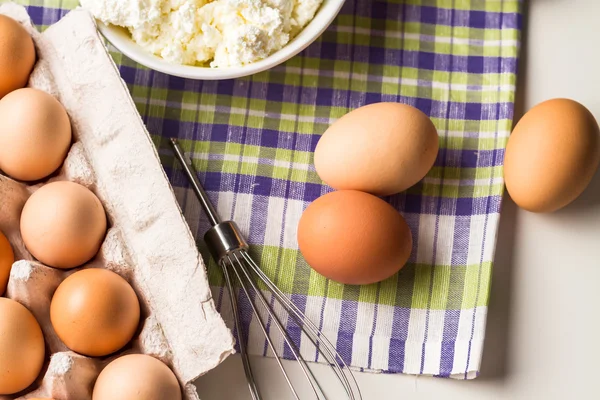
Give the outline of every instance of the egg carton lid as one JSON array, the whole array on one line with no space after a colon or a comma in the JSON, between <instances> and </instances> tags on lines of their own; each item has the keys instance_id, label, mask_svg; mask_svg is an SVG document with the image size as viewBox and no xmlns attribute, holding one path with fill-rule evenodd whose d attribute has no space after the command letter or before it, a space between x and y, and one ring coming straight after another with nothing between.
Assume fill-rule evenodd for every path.
<instances>
[{"instance_id":1,"label":"egg carton lid","mask_svg":"<svg viewBox=\"0 0 600 400\"><path fill-rule=\"evenodd\" d=\"M37 51L38 61L30 79L30 86L49 92L62 103L70 117L76 143L65 162L66 178L91 187L102 202L112 225L118 227L118 239L131 259L132 273L143 298L168 347L170 364L184 386L184 399L198 398L189 388L194 380L219 364L234 351L234 339L215 307L211 294L205 266L160 161L157 151L128 91L96 28L94 20L87 11L78 8L40 34L33 26L24 7L12 3L0 4L0 14L8 15L23 24L32 35ZM29 188L0 176L0 193L16 201L12 204L0 204L0 212L19 213ZM31 260L18 235L9 231L17 229L13 220L8 233L18 257ZM63 353L56 362L59 367L70 359L70 363L80 362L76 354ZM14 273L36 267L36 262L24 261L29 265ZM10 225L14 215L4 221Z\"/></svg>"}]
</instances>

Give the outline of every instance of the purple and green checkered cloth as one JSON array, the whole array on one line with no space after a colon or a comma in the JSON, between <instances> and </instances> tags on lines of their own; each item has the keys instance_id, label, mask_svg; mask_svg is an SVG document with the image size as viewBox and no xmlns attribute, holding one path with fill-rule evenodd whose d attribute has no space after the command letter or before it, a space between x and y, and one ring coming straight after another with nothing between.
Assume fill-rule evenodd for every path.
<instances>
[{"instance_id":1,"label":"purple and green checkered cloth","mask_svg":"<svg viewBox=\"0 0 600 400\"><path fill-rule=\"evenodd\" d=\"M491 273L503 190L502 167L504 150L512 122L521 21L519 0L348 0L337 19L318 41L285 64L251 77L224 81L195 81L171 77L144 68L113 50L113 56L144 120L153 135L190 225L199 238L208 226L182 172L176 168L167 145L168 137L178 137L191 156L222 217L236 220L252 245L252 254L266 272L325 333L350 365L361 370L471 378L478 374L483 347ZM404 193L386 199L404 215L413 232L414 246L408 265L397 275L381 283L367 286L343 286L312 272L298 251L296 232L298 219L310 202L331 190L320 181L312 163L313 151L320 136L332 122L356 107L379 101L395 101L414 105L430 116L439 131L441 149L434 167L424 180ZM76 0L26 0L33 21L39 26L51 25L77 4ZM245 324L250 330L249 351L255 354L270 355L246 303L242 303ZM221 271L211 262L208 267L216 301L226 319L230 317L228 296L223 293ZM313 344L303 340L300 347L305 358L318 362ZM278 350L283 350L282 338L273 332Z\"/></svg>"}]
</instances>

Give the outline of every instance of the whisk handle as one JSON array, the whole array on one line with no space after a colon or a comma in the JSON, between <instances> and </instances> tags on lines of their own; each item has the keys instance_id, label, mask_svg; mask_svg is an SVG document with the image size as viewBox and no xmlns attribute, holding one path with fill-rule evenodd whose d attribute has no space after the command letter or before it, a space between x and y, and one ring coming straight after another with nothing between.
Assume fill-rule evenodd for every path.
<instances>
[{"instance_id":1,"label":"whisk handle","mask_svg":"<svg viewBox=\"0 0 600 400\"><path fill-rule=\"evenodd\" d=\"M220 217L211 202L196 174L191 159L187 158L178 143L177 139L171 138L170 143L176 157L181 163L185 173L186 174L194 192L198 198L204 211L207 215L212 226L218 225L221 221Z\"/></svg>"},{"instance_id":2,"label":"whisk handle","mask_svg":"<svg viewBox=\"0 0 600 400\"><path fill-rule=\"evenodd\" d=\"M204 239L211 254L217 263L221 262L222 259L231 254L240 250L248 250L249 247L246 241L242 235L237 225L234 221L226 221L218 224L209 229L205 234Z\"/></svg>"}]
</instances>

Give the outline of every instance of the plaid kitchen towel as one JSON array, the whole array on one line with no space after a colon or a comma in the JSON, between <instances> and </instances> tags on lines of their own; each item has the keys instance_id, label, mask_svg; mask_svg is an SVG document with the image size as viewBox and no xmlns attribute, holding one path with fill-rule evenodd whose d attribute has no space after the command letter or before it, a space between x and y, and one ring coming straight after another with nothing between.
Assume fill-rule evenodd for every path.
<instances>
[{"instance_id":1,"label":"plaid kitchen towel","mask_svg":"<svg viewBox=\"0 0 600 400\"><path fill-rule=\"evenodd\" d=\"M483 345L491 272L503 190L502 167L504 150L512 121L521 18L519 0L348 0L336 21L315 44L283 65L248 78L223 81L194 81L171 77L145 69L115 51L113 55L164 160L166 168L193 231L200 238L207 225L196 200L168 150L167 137L177 136L190 154L222 217L236 220L252 244L252 253L265 271L330 338L349 365L363 370L471 378L478 374ZM297 250L296 225L307 204L330 190L319 180L312 163L312 153L320 136L333 121L356 107L379 101L395 101L414 105L431 117L440 135L440 151L433 169L420 184L387 200L402 213L413 231L414 246L409 263L398 275L378 284L359 287L336 284L311 271ZM34 22L42 27L53 23L77 4L76 0L25 0ZM208 265L216 302L227 318L229 306L218 267ZM250 352L270 355L246 305L242 304L245 323L251 330ZM318 361L309 343L300 344L305 358ZM276 342L282 350L280 337Z\"/></svg>"}]
</instances>

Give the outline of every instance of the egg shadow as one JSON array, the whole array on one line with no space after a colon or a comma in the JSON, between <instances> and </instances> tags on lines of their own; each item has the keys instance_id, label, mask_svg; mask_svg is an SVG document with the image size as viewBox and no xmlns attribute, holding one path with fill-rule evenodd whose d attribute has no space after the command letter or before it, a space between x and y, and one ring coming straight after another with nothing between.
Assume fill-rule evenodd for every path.
<instances>
[{"instance_id":1,"label":"egg shadow","mask_svg":"<svg viewBox=\"0 0 600 400\"><path fill-rule=\"evenodd\" d=\"M600 169L596 171L596 172L589 185L579 197L570 204L556 213L560 216L566 215L577 216L578 214L589 213L593 209L600 209Z\"/></svg>"}]
</instances>

